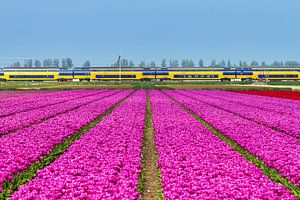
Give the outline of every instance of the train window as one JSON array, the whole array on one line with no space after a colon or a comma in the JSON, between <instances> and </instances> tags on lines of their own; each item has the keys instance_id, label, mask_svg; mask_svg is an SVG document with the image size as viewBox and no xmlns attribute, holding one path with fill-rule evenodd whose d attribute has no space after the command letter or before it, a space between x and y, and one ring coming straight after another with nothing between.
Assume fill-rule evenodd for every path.
<instances>
[{"instance_id":1,"label":"train window","mask_svg":"<svg viewBox=\"0 0 300 200\"><path fill-rule=\"evenodd\" d=\"M96 75L96 78L105 78L103 79L108 78L114 78L115 79L120 78L120 76L118 75ZM121 75L121 79L122 78L136 78L136 75Z\"/></svg>"},{"instance_id":2,"label":"train window","mask_svg":"<svg viewBox=\"0 0 300 200\"><path fill-rule=\"evenodd\" d=\"M0 76L4 76L4 73L0 72Z\"/></svg>"},{"instance_id":3,"label":"train window","mask_svg":"<svg viewBox=\"0 0 300 200\"><path fill-rule=\"evenodd\" d=\"M74 72L74 75L77 76L90 76L90 73L86 73Z\"/></svg>"},{"instance_id":4,"label":"train window","mask_svg":"<svg viewBox=\"0 0 300 200\"><path fill-rule=\"evenodd\" d=\"M230 71L226 72L223 72L223 75L236 75L238 73L235 71Z\"/></svg>"},{"instance_id":5,"label":"train window","mask_svg":"<svg viewBox=\"0 0 300 200\"><path fill-rule=\"evenodd\" d=\"M154 76L155 74L155 72L153 71L143 71L142 74L144 76Z\"/></svg>"},{"instance_id":6,"label":"train window","mask_svg":"<svg viewBox=\"0 0 300 200\"><path fill-rule=\"evenodd\" d=\"M218 75L174 75L174 78L218 78Z\"/></svg>"},{"instance_id":7,"label":"train window","mask_svg":"<svg viewBox=\"0 0 300 200\"><path fill-rule=\"evenodd\" d=\"M161 71L156 71L156 75L169 75L169 72Z\"/></svg>"},{"instance_id":8,"label":"train window","mask_svg":"<svg viewBox=\"0 0 300 200\"><path fill-rule=\"evenodd\" d=\"M73 76L73 73L59 73L60 76Z\"/></svg>"},{"instance_id":9,"label":"train window","mask_svg":"<svg viewBox=\"0 0 300 200\"><path fill-rule=\"evenodd\" d=\"M54 75L10 75L9 78L16 78L14 79L21 78L25 78L23 79L28 78L34 79L37 78L54 78Z\"/></svg>"}]
</instances>

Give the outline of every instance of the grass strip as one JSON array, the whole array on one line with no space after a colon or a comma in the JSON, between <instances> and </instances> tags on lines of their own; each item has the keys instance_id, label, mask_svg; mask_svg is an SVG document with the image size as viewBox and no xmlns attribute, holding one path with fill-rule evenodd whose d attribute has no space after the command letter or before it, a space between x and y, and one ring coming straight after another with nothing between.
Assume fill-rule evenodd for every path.
<instances>
[{"instance_id":1,"label":"grass strip","mask_svg":"<svg viewBox=\"0 0 300 200\"><path fill-rule=\"evenodd\" d=\"M295 186L294 184L289 182L287 178L283 177L280 172L273 168L268 167L266 163L255 156L232 140L223 135L221 132L216 129L211 125L202 119L193 112L187 108L175 99L167 94L163 92L163 94L169 98L177 104L183 109L186 111L198 121L206 127L213 133L230 146L235 149L235 151L242 155L245 158L263 171L263 174L270 178L273 181L278 184L282 184L283 185L295 195L298 200L300 200L300 187Z\"/></svg>"},{"instance_id":2,"label":"grass strip","mask_svg":"<svg viewBox=\"0 0 300 200\"><path fill-rule=\"evenodd\" d=\"M152 117L152 111L151 107L149 91L147 91L147 97L146 116L144 126L144 132L142 148L142 171L140 175L139 181L138 190L141 194L141 199L150 200L156 199L157 200L163 200L164 196L162 190L162 179L161 172L159 168L157 168L158 155L155 144L155 136Z\"/></svg>"},{"instance_id":3,"label":"grass strip","mask_svg":"<svg viewBox=\"0 0 300 200\"><path fill-rule=\"evenodd\" d=\"M37 172L42 169L49 165L53 162L62 154L67 151L70 146L76 141L78 140L86 133L95 126L107 116L112 113L115 109L133 94L133 92L127 96L116 104L95 120L81 129L81 130L69 137L63 142L55 146L51 152L47 155L43 157L40 161L34 163L29 167L18 174L13 176L13 180L12 181L8 180L6 180L5 184L4 182L2 187L3 189L2 193L0 193L0 200L4 199L3 200L8 198L12 196L14 192L18 190L20 186L30 182L32 180L37 176Z\"/></svg>"}]
</instances>

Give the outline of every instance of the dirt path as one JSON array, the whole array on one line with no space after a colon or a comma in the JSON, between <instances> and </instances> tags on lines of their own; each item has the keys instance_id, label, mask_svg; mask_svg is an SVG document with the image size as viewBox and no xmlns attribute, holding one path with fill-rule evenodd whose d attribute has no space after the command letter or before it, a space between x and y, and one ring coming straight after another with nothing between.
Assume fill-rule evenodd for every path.
<instances>
[{"instance_id":1,"label":"dirt path","mask_svg":"<svg viewBox=\"0 0 300 200\"><path fill-rule=\"evenodd\" d=\"M143 146L143 171L140 180L140 185L141 199L146 200L154 200L163 199L162 189L161 182L161 175L160 171L157 167L157 162L158 156L155 145L155 139L153 123L152 116L151 106L149 93L147 91L147 112L146 116L144 133Z\"/></svg>"}]
</instances>

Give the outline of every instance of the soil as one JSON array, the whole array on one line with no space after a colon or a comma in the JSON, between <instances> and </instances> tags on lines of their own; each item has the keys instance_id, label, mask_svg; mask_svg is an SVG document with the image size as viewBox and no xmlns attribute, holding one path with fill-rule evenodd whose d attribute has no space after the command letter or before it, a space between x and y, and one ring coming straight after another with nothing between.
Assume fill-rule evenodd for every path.
<instances>
[{"instance_id":1,"label":"soil","mask_svg":"<svg viewBox=\"0 0 300 200\"><path fill-rule=\"evenodd\" d=\"M147 96L147 114L146 118L144 134L143 149L143 159L144 171L144 175L143 179L144 183L143 191L141 195L141 199L148 200L152 200L161 199L160 194L161 188L162 188L161 184L160 173L159 169L155 166L157 166L157 153L155 145L155 139L153 123L151 109L150 98L148 93Z\"/></svg>"}]
</instances>

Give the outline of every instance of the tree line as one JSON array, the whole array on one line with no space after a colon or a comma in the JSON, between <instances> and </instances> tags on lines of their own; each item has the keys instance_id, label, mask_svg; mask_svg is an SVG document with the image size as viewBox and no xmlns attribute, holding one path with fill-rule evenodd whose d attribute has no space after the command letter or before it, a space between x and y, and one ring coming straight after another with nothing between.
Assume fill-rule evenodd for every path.
<instances>
[{"instance_id":1,"label":"tree line","mask_svg":"<svg viewBox=\"0 0 300 200\"><path fill-rule=\"evenodd\" d=\"M232 67L237 68L242 67L240 68L254 67L252 68L259 67L292 67L290 68L296 67L300 67L300 62L294 61L285 61L287 62L279 61L275 61L269 64L265 62L264 61L260 63L257 61L253 61L249 63L246 61L241 60L238 64L232 64L231 60L222 60L218 62L216 60L212 60L210 64L209 65L205 65L203 59L201 59L197 62L191 59L184 59L180 61L171 59L172 60L167 61L167 59L162 59L161 63L157 64L153 61L147 63L146 61L141 61L136 67L146 68L149 67L163 67L161 68L168 67L199 67L212 67L227 68ZM127 63L128 63L126 59L123 59L122 63L122 67L130 67L135 66L132 62L132 66L128 66ZM113 65L117 67L117 64Z\"/></svg>"},{"instance_id":2,"label":"tree line","mask_svg":"<svg viewBox=\"0 0 300 200\"><path fill-rule=\"evenodd\" d=\"M60 67L65 68L69 68L73 67L73 62L71 58L64 58L60 60L58 59L52 59L48 58L41 61L42 60L36 59L26 59L25 58L24 63L18 62L13 63L11 66L12 67L18 68L23 67L28 68L37 67L35 68L48 67L53 67L58 68Z\"/></svg>"},{"instance_id":3,"label":"tree line","mask_svg":"<svg viewBox=\"0 0 300 200\"><path fill-rule=\"evenodd\" d=\"M232 64L231 60L224 61L226 60L216 61L215 59L211 61L209 65L205 65L203 59L201 59L196 62L191 59L182 59L181 61L174 59L166 60L168 59L162 59L160 63L157 64L155 61L148 62L142 61L136 65L135 65L133 61L125 59L120 59L120 63L116 62L110 66L113 67L119 67L121 64L121 67L132 67L149 68L160 67L164 68L169 67L185 67L189 68L194 67L212 67L227 68L232 67L236 68L240 67L242 68L253 67L289 67L293 68L296 67L300 67L300 63L297 61L292 61L294 60L284 62L282 61L275 61L269 64L264 61L260 63L255 60L249 63L246 61L240 60L238 64ZM45 59L41 61L38 59L32 60L34 59L26 59L22 65L20 62L16 62L11 65L11 67L19 68L20 67L26 67L30 68L35 67L39 68L42 67L71 68L74 66L71 58L64 58L60 60L58 59ZM83 68L87 68L91 67L91 62L87 59L82 65Z\"/></svg>"}]
</instances>

